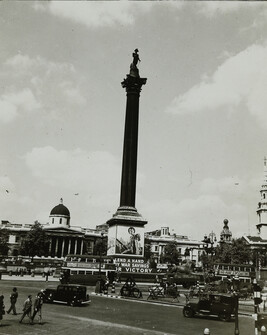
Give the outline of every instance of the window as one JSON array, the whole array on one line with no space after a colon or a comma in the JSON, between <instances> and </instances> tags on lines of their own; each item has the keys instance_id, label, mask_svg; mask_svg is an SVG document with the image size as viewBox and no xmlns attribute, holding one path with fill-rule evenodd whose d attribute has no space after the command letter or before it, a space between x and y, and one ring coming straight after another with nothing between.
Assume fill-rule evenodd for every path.
<instances>
[{"instance_id":1,"label":"window","mask_svg":"<svg viewBox=\"0 0 267 335\"><path fill-rule=\"evenodd\" d=\"M54 218L52 218L52 224L54 224Z\"/></svg>"},{"instance_id":2,"label":"window","mask_svg":"<svg viewBox=\"0 0 267 335\"><path fill-rule=\"evenodd\" d=\"M85 274L85 271L81 270L80 271L79 269L78 274L83 275Z\"/></svg>"},{"instance_id":3,"label":"window","mask_svg":"<svg viewBox=\"0 0 267 335\"><path fill-rule=\"evenodd\" d=\"M59 223L62 224L62 219L61 217Z\"/></svg>"},{"instance_id":4,"label":"window","mask_svg":"<svg viewBox=\"0 0 267 335\"><path fill-rule=\"evenodd\" d=\"M157 245L156 244L154 248L155 252L159 251L159 246Z\"/></svg>"}]
</instances>

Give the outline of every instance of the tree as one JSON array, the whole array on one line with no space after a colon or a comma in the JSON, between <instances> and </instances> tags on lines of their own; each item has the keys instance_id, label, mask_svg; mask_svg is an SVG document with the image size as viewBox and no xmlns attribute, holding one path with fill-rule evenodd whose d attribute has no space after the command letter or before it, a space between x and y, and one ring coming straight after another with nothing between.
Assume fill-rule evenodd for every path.
<instances>
[{"instance_id":1,"label":"tree","mask_svg":"<svg viewBox=\"0 0 267 335\"><path fill-rule=\"evenodd\" d=\"M107 238L102 237L102 238L97 239L97 240L94 246L93 250L93 254L96 255L106 255L107 253Z\"/></svg>"},{"instance_id":2,"label":"tree","mask_svg":"<svg viewBox=\"0 0 267 335\"><path fill-rule=\"evenodd\" d=\"M20 254L29 256L33 258L35 256L45 256L48 254L48 250L49 242L46 233L43 229L41 224L37 221L35 221L35 222L26 236L22 241L20 249Z\"/></svg>"},{"instance_id":3,"label":"tree","mask_svg":"<svg viewBox=\"0 0 267 335\"><path fill-rule=\"evenodd\" d=\"M8 249L9 251L8 243L9 235L7 230L5 229L1 229L0 236L0 255L8 255Z\"/></svg>"},{"instance_id":4,"label":"tree","mask_svg":"<svg viewBox=\"0 0 267 335\"><path fill-rule=\"evenodd\" d=\"M214 260L217 262L235 264L247 264L253 259L253 255L251 250L248 247L245 241L242 238L232 239L232 243L221 243L218 247L217 245Z\"/></svg>"},{"instance_id":5,"label":"tree","mask_svg":"<svg viewBox=\"0 0 267 335\"><path fill-rule=\"evenodd\" d=\"M144 258L146 262L150 260L152 256L151 247L151 242L150 240L145 238L144 247Z\"/></svg>"},{"instance_id":6,"label":"tree","mask_svg":"<svg viewBox=\"0 0 267 335\"><path fill-rule=\"evenodd\" d=\"M149 239L145 238L144 247L144 260L149 263L150 268L155 269L157 268L157 264L154 259L153 256L153 254L151 250L151 241Z\"/></svg>"},{"instance_id":7,"label":"tree","mask_svg":"<svg viewBox=\"0 0 267 335\"><path fill-rule=\"evenodd\" d=\"M180 263L181 255L177 247L178 247L178 243L174 241L169 243L165 246L164 252L161 258L161 261L164 263L170 263L171 265Z\"/></svg>"}]
</instances>

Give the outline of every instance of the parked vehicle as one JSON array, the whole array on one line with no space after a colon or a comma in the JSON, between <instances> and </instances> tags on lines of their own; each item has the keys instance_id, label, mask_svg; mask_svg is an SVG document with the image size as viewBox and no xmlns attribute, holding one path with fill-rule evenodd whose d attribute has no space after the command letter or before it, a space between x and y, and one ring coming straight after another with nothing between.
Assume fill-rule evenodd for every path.
<instances>
[{"instance_id":1,"label":"parked vehicle","mask_svg":"<svg viewBox=\"0 0 267 335\"><path fill-rule=\"evenodd\" d=\"M152 299L167 298L171 298L176 299L181 296L176 285L174 285L164 286L156 285L148 288L149 294L147 298L147 300Z\"/></svg>"},{"instance_id":2,"label":"parked vehicle","mask_svg":"<svg viewBox=\"0 0 267 335\"><path fill-rule=\"evenodd\" d=\"M198 302L188 302L184 307L183 311L183 315L188 318L193 317L198 314L203 315L217 315L221 321L229 321L235 312L235 301L236 303L235 297L229 294L204 293L200 294Z\"/></svg>"},{"instance_id":3,"label":"parked vehicle","mask_svg":"<svg viewBox=\"0 0 267 335\"><path fill-rule=\"evenodd\" d=\"M63 303L67 304L71 306L75 306L89 303L90 301L89 294L88 296L86 286L81 285L67 284L61 284L56 287L48 287L48 288L44 290L44 302L51 303L55 302L58 303Z\"/></svg>"},{"instance_id":4,"label":"parked vehicle","mask_svg":"<svg viewBox=\"0 0 267 335\"><path fill-rule=\"evenodd\" d=\"M134 278L130 277L126 280L126 281L124 285L122 287L120 291L120 295L124 297L129 297L140 298L142 297L142 293L137 286L135 281Z\"/></svg>"}]
</instances>

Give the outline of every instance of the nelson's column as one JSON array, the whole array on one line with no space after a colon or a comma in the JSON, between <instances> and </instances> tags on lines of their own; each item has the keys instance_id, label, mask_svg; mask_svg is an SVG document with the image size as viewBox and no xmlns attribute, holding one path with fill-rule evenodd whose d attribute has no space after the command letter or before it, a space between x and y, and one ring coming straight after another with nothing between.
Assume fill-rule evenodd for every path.
<instances>
[{"instance_id":1,"label":"nelson's column","mask_svg":"<svg viewBox=\"0 0 267 335\"><path fill-rule=\"evenodd\" d=\"M130 72L122 82L122 87L126 89L127 96L125 121L124 140L122 166L120 201L120 205L116 212L111 219L107 221L109 227L108 236L108 249L107 254L117 256L126 256L143 257L144 253L144 225L147 223L137 211L135 207L136 187L137 161L138 137L139 102L142 85L146 84L147 79L139 77L139 71L136 64L140 61L137 48L131 56L133 56L133 61L130 66Z\"/></svg>"}]
</instances>

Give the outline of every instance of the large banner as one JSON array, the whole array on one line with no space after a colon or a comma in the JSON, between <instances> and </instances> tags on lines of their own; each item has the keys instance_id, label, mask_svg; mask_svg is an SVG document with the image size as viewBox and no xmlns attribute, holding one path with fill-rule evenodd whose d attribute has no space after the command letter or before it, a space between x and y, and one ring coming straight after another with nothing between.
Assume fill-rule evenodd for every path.
<instances>
[{"instance_id":1,"label":"large banner","mask_svg":"<svg viewBox=\"0 0 267 335\"><path fill-rule=\"evenodd\" d=\"M144 251L144 227L136 227L120 226L116 225L109 228L108 237L108 250L107 255L130 255L139 256L143 257Z\"/></svg>"}]
</instances>

